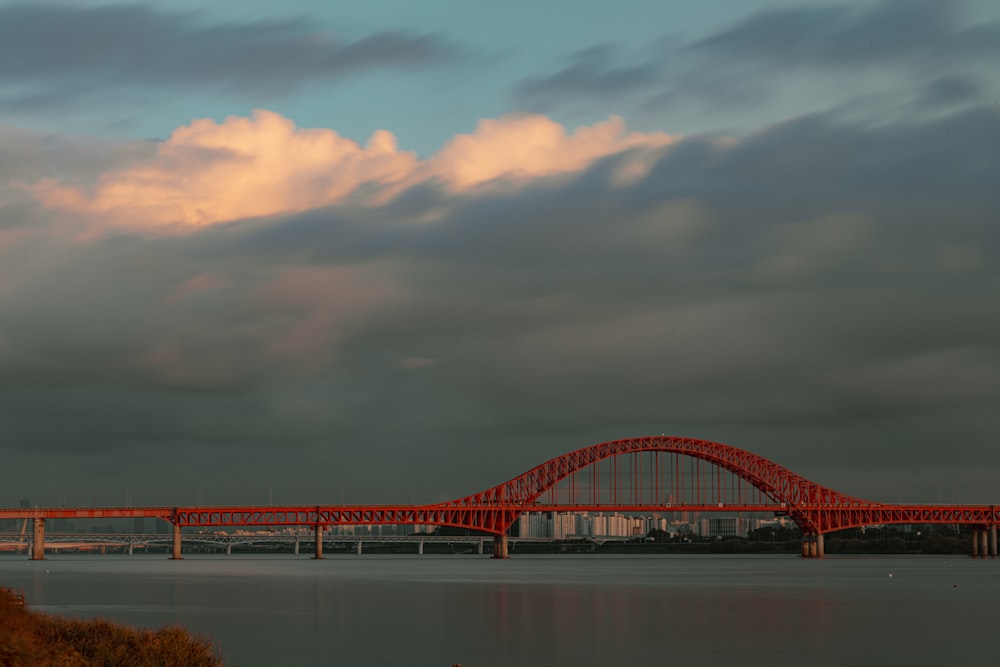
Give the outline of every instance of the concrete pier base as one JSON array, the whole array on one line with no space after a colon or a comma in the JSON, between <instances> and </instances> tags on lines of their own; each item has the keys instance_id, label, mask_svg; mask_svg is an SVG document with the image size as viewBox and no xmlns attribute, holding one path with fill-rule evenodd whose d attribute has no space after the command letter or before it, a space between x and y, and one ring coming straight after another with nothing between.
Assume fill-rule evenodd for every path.
<instances>
[{"instance_id":1,"label":"concrete pier base","mask_svg":"<svg viewBox=\"0 0 1000 667\"><path fill-rule=\"evenodd\" d=\"M484 538L480 538L478 546L478 554L483 556L484 552L484 542L485 542Z\"/></svg>"},{"instance_id":2,"label":"concrete pier base","mask_svg":"<svg viewBox=\"0 0 1000 667\"><path fill-rule=\"evenodd\" d=\"M802 536L802 558L822 558L825 556L824 537L822 533L816 534L807 534Z\"/></svg>"},{"instance_id":3,"label":"concrete pier base","mask_svg":"<svg viewBox=\"0 0 1000 667\"><path fill-rule=\"evenodd\" d=\"M300 551L299 537L298 539L297 535L294 542L294 555L299 555Z\"/></svg>"},{"instance_id":4,"label":"concrete pier base","mask_svg":"<svg viewBox=\"0 0 1000 667\"><path fill-rule=\"evenodd\" d=\"M493 549L493 559L508 559L508 538L506 534L494 536Z\"/></svg>"},{"instance_id":5,"label":"concrete pier base","mask_svg":"<svg viewBox=\"0 0 1000 667\"><path fill-rule=\"evenodd\" d=\"M182 559L181 550L182 552L181 526L177 523L173 524L172 549L172 554L171 558L174 560L178 560Z\"/></svg>"},{"instance_id":6,"label":"concrete pier base","mask_svg":"<svg viewBox=\"0 0 1000 667\"><path fill-rule=\"evenodd\" d=\"M323 526L317 523L314 528L315 542L315 546L314 559L323 559Z\"/></svg>"},{"instance_id":7,"label":"concrete pier base","mask_svg":"<svg viewBox=\"0 0 1000 667\"><path fill-rule=\"evenodd\" d=\"M418 555L423 555L424 553L424 541L420 540L418 544Z\"/></svg>"},{"instance_id":8,"label":"concrete pier base","mask_svg":"<svg viewBox=\"0 0 1000 667\"><path fill-rule=\"evenodd\" d=\"M988 532L986 528L983 528L980 533L981 537L981 557L984 559L988 557L988 553L989 547L987 537Z\"/></svg>"},{"instance_id":9,"label":"concrete pier base","mask_svg":"<svg viewBox=\"0 0 1000 667\"><path fill-rule=\"evenodd\" d=\"M128 545L128 555L130 556L134 555L134 545L131 539L130 538Z\"/></svg>"},{"instance_id":10,"label":"concrete pier base","mask_svg":"<svg viewBox=\"0 0 1000 667\"><path fill-rule=\"evenodd\" d=\"M997 526L995 523L990 526L990 555L993 559L998 557L998 549Z\"/></svg>"},{"instance_id":11,"label":"concrete pier base","mask_svg":"<svg viewBox=\"0 0 1000 667\"><path fill-rule=\"evenodd\" d=\"M231 557L232 553L232 542L227 542L226 547L226 555Z\"/></svg>"},{"instance_id":12,"label":"concrete pier base","mask_svg":"<svg viewBox=\"0 0 1000 667\"><path fill-rule=\"evenodd\" d=\"M45 560L44 549L45 518L35 518L33 521L33 536L32 543L31 560Z\"/></svg>"},{"instance_id":13,"label":"concrete pier base","mask_svg":"<svg viewBox=\"0 0 1000 667\"><path fill-rule=\"evenodd\" d=\"M979 529L972 529L972 557L977 559L979 552L979 547L978 543L979 539Z\"/></svg>"},{"instance_id":14,"label":"concrete pier base","mask_svg":"<svg viewBox=\"0 0 1000 667\"><path fill-rule=\"evenodd\" d=\"M356 546L356 552L358 556L362 555L362 541L363 540L359 539Z\"/></svg>"}]
</instances>

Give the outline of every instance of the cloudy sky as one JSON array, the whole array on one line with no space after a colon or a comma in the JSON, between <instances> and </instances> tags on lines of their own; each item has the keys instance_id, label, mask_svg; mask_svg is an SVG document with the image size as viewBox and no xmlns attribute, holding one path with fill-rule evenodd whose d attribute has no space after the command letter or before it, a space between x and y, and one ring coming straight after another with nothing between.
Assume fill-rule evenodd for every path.
<instances>
[{"instance_id":1,"label":"cloudy sky","mask_svg":"<svg viewBox=\"0 0 1000 667\"><path fill-rule=\"evenodd\" d=\"M0 1L0 454L5 478L0 507L24 495L39 505L244 503L431 502L478 491L564 452L608 439L663 433L716 440L757 452L838 490L878 500L1000 502L1000 6L990 0L622 2L390 0L362 3L257 0L25 3Z\"/></svg>"}]
</instances>

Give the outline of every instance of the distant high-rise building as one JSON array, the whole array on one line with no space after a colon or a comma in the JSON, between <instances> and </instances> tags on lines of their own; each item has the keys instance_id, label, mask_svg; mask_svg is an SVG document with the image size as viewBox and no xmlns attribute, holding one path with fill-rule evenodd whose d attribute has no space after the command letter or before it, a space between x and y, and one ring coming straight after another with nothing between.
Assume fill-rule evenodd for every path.
<instances>
[{"instance_id":1,"label":"distant high-rise building","mask_svg":"<svg viewBox=\"0 0 1000 667\"><path fill-rule=\"evenodd\" d=\"M715 537L728 537L745 536L746 532L744 521L740 518L736 517L713 517L708 520L708 536Z\"/></svg>"},{"instance_id":2,"label":"distant high-rise building","mask_svg":"<svg viewBox=\"0 0 1000 667\"><path fill-rule=\"evenodd\" d=\"M22 509L26 509L31 507L31 500L26 497L21 497L19 501L19 507Z\"/></svg>"},{"instance_id":3,"label":"distant high-rise building","mask_svg":"<svg viewBox=\"0 0 1000 667\"><path fill-rule=\"evenodd\" d=\"M577 534L577 527L576 514L566 512L564 513L553 513L552 518L552 537L556 539L565 539Z\"/></svg>"},{"instance_id":4,"label":"distant high-rise building","mask_svg":"<svg viewBox=\"0 0 1000 667\"><path fill-rule=\"evenodd\" d=\"M521 538L547 538L552 536L551 529L551 522L548 515L544 513L530 512L521 515L518 519L518 533Z\"/></svg>"}]
</instances>

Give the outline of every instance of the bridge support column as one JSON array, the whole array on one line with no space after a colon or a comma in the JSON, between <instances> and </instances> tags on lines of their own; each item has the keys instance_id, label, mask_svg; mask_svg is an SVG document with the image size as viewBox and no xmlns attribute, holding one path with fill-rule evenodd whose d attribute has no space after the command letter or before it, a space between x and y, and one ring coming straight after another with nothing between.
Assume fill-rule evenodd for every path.
<instances>
[{"instance_id":1,"label":"bridge support column","mask_svg":"<svg viewBox=\"0 0 1000 667\"><path fill-rule=\"evenodd\" d=\"M323 526L317 523L314 528L315 540L315 548L314 559L323 559Z\"/></svg>"},{"instance_id":2,"label":"bridge support column","mask_svg":"<svg viewBox=\"0 0 1000 667\"><path fill-rule=\"evenodd\" d=\"M134 555L134 547L132 539L130 537L128 545L128 555L130 556Z\"/></svg>"},{"instance_id":3,"label":"bridge support column","mask_svg":"<svg viewBox=\"0 0 1000 667\"><path fill-rule=\"evenodd\" d=\"M995 559L998 555L997 524L992 524L990 528L990 556Z\"/></svg>"},{"instance_id":4,"label":"bridge support column","mask_svg":"<svg viewBox=\"0 0 1000 667\"><path fill-rule=\"evenodd\" d=\"M424 553L424 541L420 540L418 544L418 555L423 555Z\"/></svg>"},{"instance_id":5,"label":"bridge support column","mask_svg":"<svg viewBox=\"0 0 1000 667\"><path fill-rule=\"evenodd\" d=\"M181 536L181 526L177 523L173 523L172 550L172 560L178 560L182 559L181 552L182 543Z\"/></svg>"},{"instance_id":6,"label":"bridge support column","mask_svg":"<svg viewBox=\"0 0 1000 667\"><path fill-rule=\"evenodd\" d=\"M357 542L356 548L356 552L358 556L362 555L362 540L359 538Z\"/></svg>"},{"instance_id":7,"label":"bridge support column","mask_svg":"<svg viewBox=\"0 0 1000 667\"><path fill-rule=\"evenodd\" d=\"M226 554L227 556L231 556L232 552L232 542L231 540L226 542Z\"/></svg>"},{"instance_id":8,"label":"bridge support column","mask_svg":"<svg viewBox=\"0 0 1000 667\"><path fill-rule=\"evenodd\" d=\"M478 554L483 556L484 552L484 538L481 537L479 541L478 550Z\"/></svg>"},{"instance_id":9,"label":"bridge support column","mask_svg":"<svg viewBox=\"0 0 1000 667\"><path fill-rule=\"evenodd\" d=\"M824 536L820 533L815 534L803 534L801 544L803 558L822 558L825 556L824 543Z\"/></svg>"},{"instance_id":10,"label":"bridge support column","mask_svg":"<svg viewBox=\"0 0 1000 667\"><path fill-rule=\"evenodd\" d=\"M44 542L45 522L45 518L35 518L33 521L33 538L32 545L31 560L44 560Z\"/></svg>"},{"instance_id":11,"label":"bridge support column","mask_svg":"<svg viewBox=\"0 0 1000 667\"><path fill-rule=\"evenodd\" d=\"M300 546L299 543L299 538L297 535L294 542L294 549L293 551L294 555L299 555Z\"/></svg>"},{"instance_id":12,"label":"bridge support column","mask_svg":"<svg viewBox=\"0 0 1000 667\"><path fill-rule=\"evenodd\" d=\"M986 528L981 529L981 557L984 559L988 557L989 545L988 546L987 536L988 532Z\"/></svg>"},{"instance_id":13,"label":"bridge support column","mask_svg":"<svg viewBox=\"0 0 1000 667\"><path fill-rule=\"evenodd\" d=\"M500 535L495 535L493 545L493 559L508 559L508 537L505 533Z\"/></svg>"}]
</instances>

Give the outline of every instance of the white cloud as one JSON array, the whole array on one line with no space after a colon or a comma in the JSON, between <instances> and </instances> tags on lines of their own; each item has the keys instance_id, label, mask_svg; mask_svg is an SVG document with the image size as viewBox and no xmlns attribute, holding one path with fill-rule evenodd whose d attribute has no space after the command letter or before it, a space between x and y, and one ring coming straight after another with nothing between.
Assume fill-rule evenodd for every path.
<instances>
[{"instance_id":1,"label":"white cloud","mask_svg":"<svg viewBox=\"0 0 1000 667\"><path fill-rule=\"evenodd\" d=\"M205 118L179 128L148 159L105 173L91 191L51 179L38 181L29 188L45 206L88 216L100 226L163 230L198 227L239 219L300 211L332 204L354 195L369 204L379 204L405 188L428 180L440 183L452 191L462 191L501 179L517 183L536 177L583 170L596 159L636 147L660 147L672 142L669 134L628 132L621 118L615 118L568 133L565 127L541 115L512 115L481 121L474 133L458 135L427 160L420 160L414 153L398 149L394 134L380 129L364 146L329 129L303 129L275 112L257 110L252 118L230 117L220 123ZM360 194L361 186L375 186L374 193Z\"/></svg>"}]
</instances>

